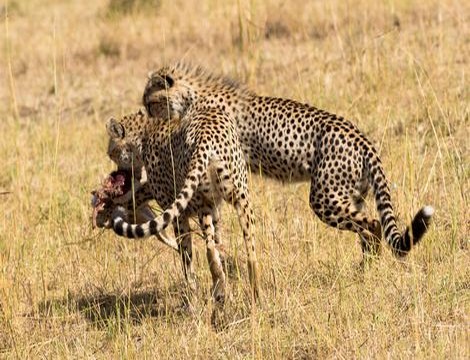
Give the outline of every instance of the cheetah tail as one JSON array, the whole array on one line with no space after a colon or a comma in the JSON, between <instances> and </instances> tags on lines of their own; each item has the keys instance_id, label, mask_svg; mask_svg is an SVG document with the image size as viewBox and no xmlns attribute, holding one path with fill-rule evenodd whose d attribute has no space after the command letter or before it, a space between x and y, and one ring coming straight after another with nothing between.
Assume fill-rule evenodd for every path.
<instances>
[{"instance_id":1,"label":"cheetah tail","mask_svg":"<svg viewBox=\"0 0 470 360\"><path fill-rule=\"evenodd\" d=\"M410 251L412 247L420 241L426 232L431 222L432 217L434 213L434 209L431 205L426 205L419 210L412 220L411 225L407 227L399 239L400 243L399 250L395 252L397 256L404 256Z\"/></svg>"},{"instance_id":2,"label":"cheetah tail","mask_svg":"<svg viewBox=\"0 0 470 360\"><path fill-rule=\"evenodd\" d=\"M113 228L116 234L129 238L145 238L154 235L158 236L161 231L165 229L168 225L172 223L174 219L180 216L182 212L186 209L199 185L204 171L197 170L190 172L184 183L182 188L172 205L169 206L162 214L147 222L142 224L132 224L125 222L123 218L119 216L113 218Z\"/></svg>"},{"instance_id":3,"label":"cheetah tail","mask_svg":"<svg viewBox=\"0 0 470 360\"><path fill-rule=\"evenodd\" d=\"M377 210L380 216L380 221L384 237L391 247L395 255L399 257L407 255L414 245L416 245L422 238L430 225L432 217L434 213L434 207L427 205L420 209L416 214L410 224L401 235L398 229L391 200L390 192L380 160L376 157L377 163L369 168L370 179L373 189L376 202Z\"/></svg>"}]
</instances>

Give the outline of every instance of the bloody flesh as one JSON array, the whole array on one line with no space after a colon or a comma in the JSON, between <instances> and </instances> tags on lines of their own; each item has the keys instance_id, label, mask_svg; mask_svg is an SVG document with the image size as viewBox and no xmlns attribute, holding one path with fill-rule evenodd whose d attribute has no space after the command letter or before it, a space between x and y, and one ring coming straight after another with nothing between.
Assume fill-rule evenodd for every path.
<instances>
[{"instance_id":1,"label":"bloody flesh","mask_svg":"<svg viewBox=\"0 0 470 360\"><path fill-rule=\"evenodd\" d=\"M113 199L123 195L130 191L132 185L131 182L132 176L129 171L122 170L114 171L105 178L100 189L96 190L92 192L93 197L92 200L93 213L92 217L93 221L93 226L96 227L96 219L99 212L103 210L107 204L111 203Z\"/></svg>"}]
</instances>

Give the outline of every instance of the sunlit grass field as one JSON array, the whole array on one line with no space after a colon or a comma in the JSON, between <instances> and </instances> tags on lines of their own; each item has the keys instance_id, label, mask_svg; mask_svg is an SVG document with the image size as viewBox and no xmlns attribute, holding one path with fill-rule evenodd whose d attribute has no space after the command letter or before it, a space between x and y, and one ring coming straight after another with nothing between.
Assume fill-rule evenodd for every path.
<instances>
[{"instance_id":1,"label":"sunlit grass field","mask_svg":"<svg viewBox=\"0 0 470 360\"><path fill-rule=\"evenodd\" d=\"M0 154L4 163L0 183L0 358L261 359L371 358L470 359L470 322L469 109L470 7L466 1L346 0L317 1L115 0L86 1L6 0L0 6L0 141ZM358 239L352 234L331 229L315 218L308 205L309 183L282 184L253 174L249 179L257 224L256 235L263 301L255 307L251 307L244 246L236 215L230 206L224 206L222 226L223 241L236 266L228 280L231 296L223 313L223 328L211 327L210 275L205 256L205 246L195 227L195 266L198 282L195 313L189 313L181 307L185 287L179 256L152 238L137 242L117 237L112 231L94 230L91 226L90 193L114 167L106 155L105 120L138 109L148 72L180 58L239 80L260 94L296 99L344 116L356 123L379 149L392 189L392 196L401 229L421 206L431 203L436 209L435 219L425 238L404 261L397 261L386 248L365 272L360 269L361 253ZM369 200L370 213L375 214L375 205Z\"/></svg>"}]
</instances>

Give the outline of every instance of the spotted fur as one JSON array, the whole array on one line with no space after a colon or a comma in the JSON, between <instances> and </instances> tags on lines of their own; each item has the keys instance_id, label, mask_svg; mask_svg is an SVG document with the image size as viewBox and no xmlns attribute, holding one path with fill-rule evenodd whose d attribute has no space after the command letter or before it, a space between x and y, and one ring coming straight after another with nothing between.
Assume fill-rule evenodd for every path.
<instances>
[{"instance_id":1,"label":"spotted fur","mask_svg":"<svg viewBox=\"0 0 470 360\"><path fill-rule=\"evenodd\" d=\"M398 230L388 185L380 158L371 143L356 126L344 118L296 101L287 99L259 96L244 86L223 77L213 75L201 68L179 63L158 70L150 75L143 96L143 103L150 114L174 119L181 118L194 103L206 106L218 106L234 118L246 161L252 169L282 181L311 181L310 206L322 221L335 228L353 231L359 234L364 254L377 253L382 233L396 256L404 256L420 241L430 223L434 210L431 206L425 206L415 215L410 226L401 234ZM365 197L371 185L381 222L367 216L362 210Z\"/></svg>"},{"instance_id":2,"label":"spotted fur","mask_svg":"<svg viewBox=\"0 0 470 360\"><path fill-rule=\"evenodd\" d=\"M131 238L143 238L161 233L168 225L179 222L178 231L189 235L189 216L197 215L206 240L207 256L213 278L214 298L222 303L225 295L225 277L219 253L216 246L215 224L218 218L219 207L224 200L232 204L236 208L243 233L248 254L249 272L254 296L258 294L255 247L252 235L253 219L247 184L247 170L233 121L218 107L195 107L179 120L151 119L142 111L126 116L119 120L110 119L107 124L108 133L114 144L117 163L125 163L124 157L144 166L147 174L147 182L137 189L138 206L154 198L164 210L162 214L143 224L130 224L118 215L113 218L113 229L119 235ZM187 269L192 271L192 254L190 244L183 259Z\"/></svg>"}]
</instances>

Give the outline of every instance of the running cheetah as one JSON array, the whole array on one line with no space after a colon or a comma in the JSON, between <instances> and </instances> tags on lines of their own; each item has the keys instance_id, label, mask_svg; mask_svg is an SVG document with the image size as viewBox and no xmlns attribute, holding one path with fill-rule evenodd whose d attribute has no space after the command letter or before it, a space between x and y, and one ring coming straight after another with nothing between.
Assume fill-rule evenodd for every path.
<instances>
[{"instance_id":1,"label":"running cheetah","mask_svg":"<svg viewBox=\"0 0 470 360\"><path fill-rule=\"evenodd\" d=\"M183 118L193 103L211 107L218 106L234 119L246 161L252 169L282 181L311 181L310 196L310 205L315 214L324 222L333 227L358 233L365 260L369 255L379 253L382 233L396 256L404 256L420 241L429 226L434 210L430 205L420 209L408 226L401 235L397 227L389 188L379 156L371 143L356 126L344 118L293 100L260 96L244 86L228 78L211 74L204 69L180 62L160 69L150 75L143 94L143 104L150 115L171 119ZM369 217L361 210L370 185L373 191L380 221Z\"/></svg>"}]
</instances>

